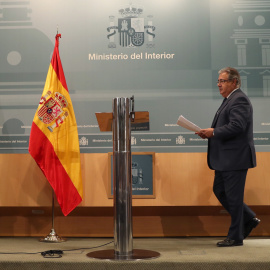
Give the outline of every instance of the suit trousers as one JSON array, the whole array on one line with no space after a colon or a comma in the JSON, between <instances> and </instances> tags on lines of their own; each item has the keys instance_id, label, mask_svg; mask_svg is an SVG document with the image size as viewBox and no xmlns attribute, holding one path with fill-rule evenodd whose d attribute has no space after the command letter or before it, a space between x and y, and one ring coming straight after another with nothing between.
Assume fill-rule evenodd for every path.
<instances>
[{"instance_id":1,"label":"suit trousers","mask_svg":"<svg viewBox=\"0 0 270 270\"><path fill-rule=\"evenodd\" d=\"M213 189L215 195L224 208L227 210L231 217L231 224L227 236L229 238L238 241L243 241L243 226L253 218L257 215L244 203L244 191L247 172L249 170L245 169L246 170L228 171L215 171L215 176L214 180Z\"/></svg>"}]
</instances>

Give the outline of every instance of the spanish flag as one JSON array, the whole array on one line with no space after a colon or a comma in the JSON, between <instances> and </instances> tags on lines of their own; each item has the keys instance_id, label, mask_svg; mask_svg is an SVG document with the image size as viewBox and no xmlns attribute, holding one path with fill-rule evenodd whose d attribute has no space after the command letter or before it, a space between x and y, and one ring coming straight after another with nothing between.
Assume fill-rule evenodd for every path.
<instances>
[{"instance_id":1,"label":"spanish flag","mask_svg":"<svg viewBox=\"0 0 270 270\"><path fill-rule=\"evenodd\" d=\"M42 96L32 123L29 142L29 152L36 162L42 171L52 187L64 215L68 215L82 200L82 194L83 192L81 174L80 153L77 125L71 100L69 94L59 54L59 38L62 34L57 34L55 38L55 45L46 80Z\"/></svg>"}]
</instances>

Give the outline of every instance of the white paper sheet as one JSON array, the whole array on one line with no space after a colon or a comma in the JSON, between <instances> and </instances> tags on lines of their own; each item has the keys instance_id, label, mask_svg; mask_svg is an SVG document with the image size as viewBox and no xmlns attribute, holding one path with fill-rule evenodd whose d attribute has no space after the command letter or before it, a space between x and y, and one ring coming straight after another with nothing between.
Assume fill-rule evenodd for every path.
<instances>
[{"instance_id":1,"label":"white paper sheet","mask_svg":"<svg viewBox=\"0 0 270 270\"><path fill-rule=\"evenodd\" d=\"M200 131L201 128L188 120L184 117L181 115L180 115L177 122L178 125L192 131L196 132Z\"/></svg>"}]
</instances>

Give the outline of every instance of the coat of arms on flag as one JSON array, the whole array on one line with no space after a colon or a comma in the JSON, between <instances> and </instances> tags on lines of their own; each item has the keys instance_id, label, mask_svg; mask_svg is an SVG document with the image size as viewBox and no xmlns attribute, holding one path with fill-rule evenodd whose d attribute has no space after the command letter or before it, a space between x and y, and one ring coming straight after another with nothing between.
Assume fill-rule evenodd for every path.
<instances>
[{"instance_id":1,"label":"coat of arms on flag","mask_svg":"<svg viewBox=\"0 0 270 270\"><path fill-rule=\"evenodd\" d=\"M38 111L38 116L41 121L46 124L50 124L50 123L54 122L53 125L47 127L52 132L54 128L59 126L59 125L63 123L64 119L68 116L68 112L63 110L68 107L68 102L64 96L57 92L56 92L54 96L50 91L48 91L45 96L41 98L40 104L42 105Z\"/></svg>"}]
</instances>

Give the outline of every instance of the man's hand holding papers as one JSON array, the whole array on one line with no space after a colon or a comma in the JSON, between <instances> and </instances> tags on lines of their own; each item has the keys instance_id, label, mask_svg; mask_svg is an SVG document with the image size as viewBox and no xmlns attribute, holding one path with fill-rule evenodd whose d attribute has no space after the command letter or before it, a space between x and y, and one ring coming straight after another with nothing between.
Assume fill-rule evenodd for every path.
<instances>
[{"instance_id":1,"label":"man's hand holding papers","mask_svg":"<svg viewBox=\"0 0 270 270\"><path fill-rule=\"evenodd\" d=\"M202 129L198 132L194 133L196 134L201 137L201 138L206 139L210 138L214 136L214 128L208 128L206 129Z\"/></svg>"},{"instance_id":2,"label":"man's hand holding papers","mask_svg":"<svg viewBox=\"0 0 270 270\"><path fill-rule=\"evenodd\" d=\"M178 125L187 129L195 132L198 132L202 129L196 125L188 120L184 117L181 115L180 115L177 122Z\"/></svg>"},{"instance_id":3,"label":"man's hand holding papers","mask_svg":"<svg viewBox=\"0 0 270 270\"><path fill-rule=\"evenodd\" d=\"M191 122L181 115L180 115L177 122L178 125L187 129L193 131L199 136L204 139L210 138L214 136L214 129L212 128L202 129L198 126L195 124Z\"/></svg>"}]
</instances>

